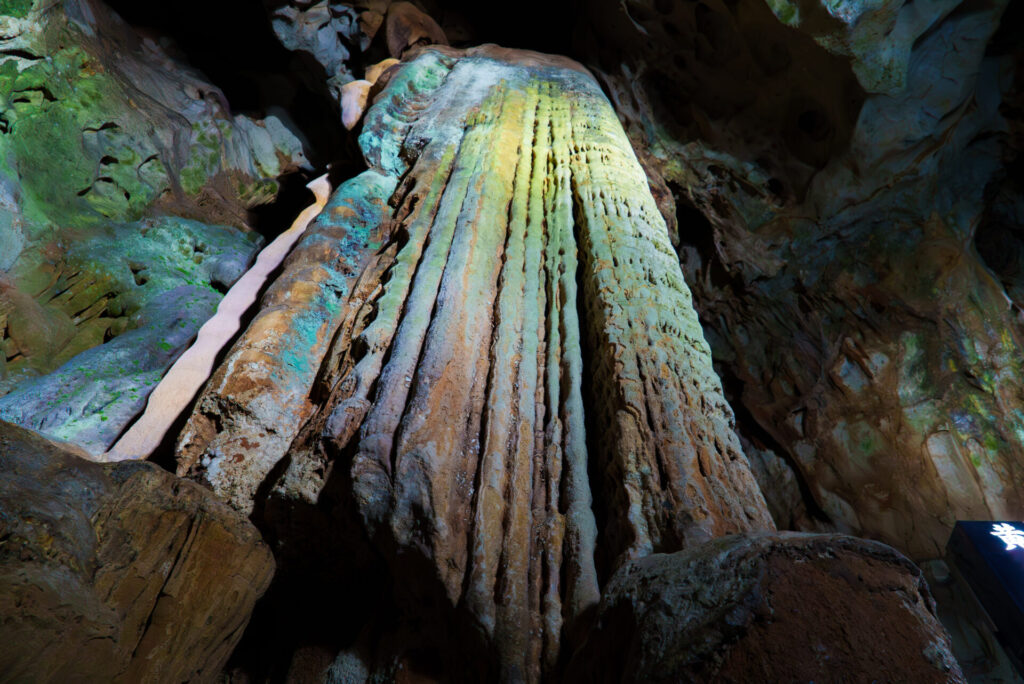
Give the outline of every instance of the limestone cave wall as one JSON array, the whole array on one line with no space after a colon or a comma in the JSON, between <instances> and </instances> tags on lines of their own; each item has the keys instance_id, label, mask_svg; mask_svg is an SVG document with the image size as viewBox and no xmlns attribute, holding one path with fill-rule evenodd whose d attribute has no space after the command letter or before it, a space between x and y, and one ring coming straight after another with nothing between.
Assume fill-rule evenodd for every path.
<instances>
[{"instance_id":1,"label":"limestone cave wall","mask_svg":"<svg viewBox=\"0 0 1024 684\"><path fill-rule=\"evenodd\" d=\"M470 1L192 0L174 5L92 0L0 0L0 681L404 682L409 681L1012 681L1015 653L1007 656L942 560L955 521L1024 519L1024 390L1021 258L1021 9L1003 0L798 2L783 0L555 0L488 9ZM233 335L224 347L203 348L211 373L195 395L178 361L205 324ZM259 270L269 281L243 278L267 243Z\"/></svg>"}]
</instances>

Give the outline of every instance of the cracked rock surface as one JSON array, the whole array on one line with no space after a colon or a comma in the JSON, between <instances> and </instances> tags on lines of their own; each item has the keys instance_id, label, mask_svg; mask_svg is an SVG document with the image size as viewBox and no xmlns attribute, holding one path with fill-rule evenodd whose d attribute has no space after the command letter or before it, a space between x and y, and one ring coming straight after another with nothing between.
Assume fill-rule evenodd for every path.
<instances>
[{"instance_id":1,"label":"cracked rock surface","mask_svg":"<svg viewBox=\"0 0 1024 684\"><path fill-rule=\"evenodd\" d=\"M18 426L0 422L0 651L0 672L10 681L213 681L242 635L256 600L267 590L275 566L270 552L253 525L196 484L177 478L151 464L135 462L104 466L87 460L84 452L53 442Z\"/></svg>"}]
</instances>

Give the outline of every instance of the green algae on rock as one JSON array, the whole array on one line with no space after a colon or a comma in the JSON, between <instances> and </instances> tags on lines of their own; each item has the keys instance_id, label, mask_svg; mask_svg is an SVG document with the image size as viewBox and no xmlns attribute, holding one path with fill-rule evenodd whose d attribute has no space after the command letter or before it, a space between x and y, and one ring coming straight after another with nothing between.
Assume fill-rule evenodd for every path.
<instances>
[{"instance_id":1,"label":"green algae on rock","mask_svg":"<svg viewBox=\"0 0 1024 684\"><path fill-rule=\"evenodd\" d=\"M226 226L213 226L185 219L166 217L106 226L69 245L62 261L55 264L56 276L35 299L29 299L8 314L9 342L24 359L21 363L8 363L7 377L0 381L0 418L75 444L95 454L103 453L144 405L149 389L156 385L166 367L185 349L204 321L213 314L225 288L240 277L259 244L259 236ZM29 282L32 275L21 269L39 267L25 258L7 274L15 282ZM47 326L32 328L32 318L53 321ZM52 333L56 324L66 331L66 340ZM51 354L39 353L49 347Z\"/></svg>"},{"instance_id":2,"label":"green algae on rock","mask_svg":"<svg viewBox=\"0 0 1024 684\"><path fill-rule=\"evenodd\" d=\"M104 6L90 0L68 0L62 3L18 3L0 21L5 26L0 59L0 326L0 415L101 454L144 404L147 393L213 310L223 291L243 273L261 239L246 229L246 209L274 198L278 175L305 162L298 139L273 117L260 121L228 114L218 91L192 70L171 60L152 40L140 38Z\"/></svg>"}]
</instances>

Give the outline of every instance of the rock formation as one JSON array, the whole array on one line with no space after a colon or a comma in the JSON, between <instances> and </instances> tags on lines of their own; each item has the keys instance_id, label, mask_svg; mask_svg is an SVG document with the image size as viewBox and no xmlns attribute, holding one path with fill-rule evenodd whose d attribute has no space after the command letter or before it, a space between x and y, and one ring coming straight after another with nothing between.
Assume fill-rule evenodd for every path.
<instances>
[{"instance_id":1,"label":"rock formation","mask_svg":"<svg viewBox=\"0 0 1024 684\"><path fill-rule=\"evenodd\" d=\"M623 566L607 585L593 634L572 660L566 682L686 682L866 681L963 682L948 639L936 619L934 602L920 569L882 544L844 536L785 534L732 536L683 552L650 555Z\"/></svg>"},{"instance_id":2,"label":"rock formation","mask_svg":"<svg viewBox=\"0 0 1024 684\"><path fill-rule=\"evenodd\" d=\"M196 484L180 480L152 464L136 462L103 466L16 425L0 423L0 632L0 677L5 681L213 681L242 635L255 602L269 586L274 560L255 527Z\"/></svg>"},{"instance_id":3,"label":"rock formation","mask_svg":"<svg viewBox=\"0 0 1024 684\"><path fill-rule=\"evenodd\" d=\"M769 499L779 498L780 526L835 530L879 538L919 558L940 557L955 519L1014 519L1024 515L1020 309L974 246L975 235L990 234L987 207L1006 207L1008 195L985 189L1003 184L1007 109L999 103L1011 94L1012 51L985 52L1006 5L999 1L978 9L960 3L821 6L742 2L628 2L632 22L624 33L618 3L606 2L592 12L589 53L602 60L598 74L663 196L662 210L678 216L680 257L716 360L743 413L749 455L767 464L754 470L776 474L760 482ZM1000 249L1015 249L1008 234Z\"/></svg>"},{"instance_id":4,"label":"rock formation","mask_svg":"<svg viewBox=\"0 0 1024 684\"><path fill-rule=\"evenodd\" d=\"M601 577L630 559L699 545L727 533L771 529L772 523L733 431L731 410L725 403L662 220L639 166L596 82L577 64L536 54L487 47L461 52L431 48L395 71L363 123L361 142L371 169L340 187L263 302L261 312L218 370L181 435L178 473L201 480L243 512L262 506L261 496L315 506L332 476L350 479L351 497L369 542L385 554L390 573L403 588L401 601L439 619L454 612L471 638L496 654L491 676L532 681L551 675L582 633L600 595ZM928 607L911 618L925 636L937 629ZM595 495L603 523L599 530L594 513Z\"/></svg>"},{"instance_id":5,"label":"rock formation","mask_svg":"<svg viewBox=\"0 0 1024 684\"><path fill-rule=\"evenodd\" d=\"M915 561L939 556L956 518L1014 518L1024 514L1019 253L1020 187L1008 170L1020 141L1021 86L1010 78L1024 51L1007 45L1004 3L791 3L786 0L584 0L551 53L479 43L495 28L463 2L275 0L262 18L334 109L329 125L350 146L328 171L335 190L307 229L288 230L243 278L261 244L250 209L289 192L281 177L317 159L290 114L259 101L242 115L157 32L142 38L96 0L13 0L0 3L0 415L0 459L0 669L17 679L296 681L966 681L931 594Z\"/></svg>"},{"instance_id":6,"label":"rock formation","mask_svg":"<svg viewBox=\"0 0 1024 684\"><path fill-rule=\"evenodd\" d=\"M309 186L316 196L315 202L300 213L293 224L262 251L253 266L230 289L219 304L216 312L198 331L195 342L177 359L148 398L145 411L104 455L104 460L120 460L144 458L154 453L167 437L177 420L186 410L212 374L218 357L239 332L245 312L256 303L259 293L267 286L270 275L277 270L311 220L318 215L326 203L330 192L330 184L325 176L314 180Z\"/></svg>"},{"instance_id":7,"label":"rock formation","mask_svg":"<svg viewBox=\"0 0 1024 684\"><path fill-rule=\"evenodd\" d=\"M186 67L172 61L153 40L142 39L98 1L78 0L68 3L20 2L0 15L2 34L0 166L0 331L0 418L79 444L95 455L106 450L143 406L148 393L213 312L223 292L245 271L262 239L245 225L245 210L275 197L279 174L305 163L299 140L274 117L259 121L228 113L218 90Z\"/></svg>"}]
</instances>

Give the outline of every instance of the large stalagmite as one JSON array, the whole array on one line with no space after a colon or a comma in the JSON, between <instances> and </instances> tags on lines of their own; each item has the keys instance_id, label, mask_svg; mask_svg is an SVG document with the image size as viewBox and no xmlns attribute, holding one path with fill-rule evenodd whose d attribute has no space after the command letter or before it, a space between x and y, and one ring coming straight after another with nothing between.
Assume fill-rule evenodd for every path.
<instances>
[{"instance_id":1,"label":"large stalagmite","mask_svg":"<svg viewBox=\"0 0 1024 684\"><path fill-rule=\"evenodd\" d=\"M352 494L370 539L386 553L400 582L427 584L414 574L431 567L440 595L469 614L495 649L504 677L533 680L556 664L563 634L571 635L599 599L599 577L627 559L688 546L733 532L773 528L767 509L747 465L661 215L616 116L588 71L568 60L487 46L470 51L431 48L396 70L368 113L360 141L371 169L341 186L265 298L261 312L210 382L180 440L179 472L205 481L240 510L251 510L266 493L314 501L333 469L350 469Z\"/></svg>"},{"instance_id":2,"label":"large stalagmite","mask_svg":"<svg viewBox=\"0 0 1024 684\"><path fill-rule=\"evenodd\" d=\"M1024 95L1006 2L791 3L787 0L587 0L547 4L539 26L534 2L508 9L501 28L468 3L310 0L153 4L109 0L140 32L96 0L0 0L0 606L0 679L389 682L430 681L963 681L982 672L967 617L949 641L921 571L899 553L935 557L956 517L1011 518L1021 507L1022 425L1020 184L1012 179ZM269 247L246 274L251 258L297 197L306 152L339 185ZM487 37L583 57L587 68L567 58L473 43ZM926 570L947 595L958 585L939 560ZM210 38L221 14L238 40ZM92 463L98 454L157 462Z\"/></svg>"}]
</instances>

